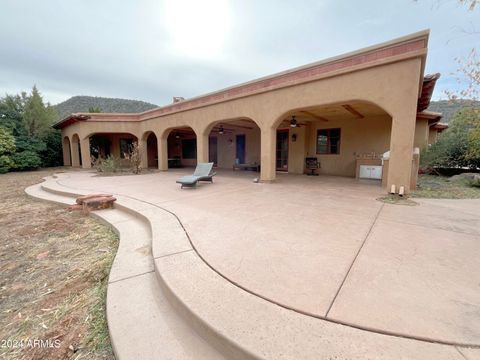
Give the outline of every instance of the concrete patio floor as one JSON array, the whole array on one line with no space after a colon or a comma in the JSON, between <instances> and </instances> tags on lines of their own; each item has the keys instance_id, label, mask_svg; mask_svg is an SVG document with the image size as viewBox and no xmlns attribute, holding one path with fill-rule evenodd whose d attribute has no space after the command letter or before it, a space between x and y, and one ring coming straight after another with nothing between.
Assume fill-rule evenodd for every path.
<instances>
[{"instance_id":1,"label":"concrete patio floor","mask_svg":"<svg viewBox=\"0 0 480 360\"><path fill-rule=\"evenodd\" d=\"M436 341L451 344L480 345L480 274L477 269L480 252L480 200L417 200L418 207L383 204L375 199L384 193L378 184L339 177L313 177L279 174L274 184L259 184L252 181L257 173L221 171L212 184L202 183L195 189L182 189L174 180L191 170L183 169L167 172L135 176L91 177L91 172L77 171L59 181L63 186L124 195L162 207L176 214L188 233L199 255L220 274L243 289L282 306L313 316L383 333Z\"/></svg>"}]
</instances>

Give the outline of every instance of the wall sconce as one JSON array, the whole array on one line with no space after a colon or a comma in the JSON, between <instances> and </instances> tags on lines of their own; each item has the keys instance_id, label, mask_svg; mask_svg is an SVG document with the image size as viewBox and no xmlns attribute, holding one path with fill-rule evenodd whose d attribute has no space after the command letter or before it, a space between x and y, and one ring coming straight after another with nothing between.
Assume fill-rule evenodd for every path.
<instances>
[{"instance_id":1,"label":"wall sconce","mask_svg":"<svg viewBox=\"0 0 480 360\"><path fill-rule=\"evenodd\" d=\"M296 142L297 138L297 134L292 134L292 142Z\"/></svg>"}]
</instances>

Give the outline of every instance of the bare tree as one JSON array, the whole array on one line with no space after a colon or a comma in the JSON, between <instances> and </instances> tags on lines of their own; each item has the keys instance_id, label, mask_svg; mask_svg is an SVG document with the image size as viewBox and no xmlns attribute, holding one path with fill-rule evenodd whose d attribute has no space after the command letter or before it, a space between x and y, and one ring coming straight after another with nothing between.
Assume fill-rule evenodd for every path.
<instances>
[{"instance_id":1,"label":"bare tree","mask_svg":"<svg viewBox=\"0 0 480 360\"><path fill-rule=\"evenodd\" d=\"M454 101L460 99L478 100L480 97L480 60L477 48L473 47L467 56L460 56L455 58L455 60L459 66L453 74L452 74L461 88L455 91L449 90L445 91L445 92L449 99ZM480 2L480 0L436 0L438 5L442 5L442 3L455 1L460 4L467 6L468 11L475 11ZM471 36L478 37L480 33L475 27L475 24L471 24L471 28L467 30L460 26L460 29L463 33Z\"/></svg>"},{"instance_id":2,"label":"bare tree","mask_svg":"<svg viewBox=\"0 0 480 360\"><path fill-rule=\"evenodd\" d=\"M450 100L456 100L462 98L476 100L480 99L480 60L477 49L473 48L470 52L468 56L454 58L459 66L454 74L459 85L464 84L463 88L457 91L445 91Z\"/></svg>"},{"instance_id":3,"label":"bare tree","mask_svg":"<svg viewBox=\"0 0 480 360\"><path fill-rule=\"evenodd\" d=\"M130 151L129 152L124 154L125 158L129 160L132 170L134 174L139 174L142 170L141 164L142 154L142 149L138 143L137 141L134 141Z\"/></svg>"}]
</instances>

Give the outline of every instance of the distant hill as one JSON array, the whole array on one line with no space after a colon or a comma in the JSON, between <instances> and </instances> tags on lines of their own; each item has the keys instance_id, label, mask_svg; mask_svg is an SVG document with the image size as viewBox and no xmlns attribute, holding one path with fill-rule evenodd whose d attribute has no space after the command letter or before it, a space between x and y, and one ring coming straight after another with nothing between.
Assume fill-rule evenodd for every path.
<instances>
[{"instance_id":1,"label":"distant hill","mask_svg":"<svg viewBox=\"0 0 480 360\"><path fill-rule=\"evenodd\" d=\"M99 108L101 112L112 113L134 113L141 112L155 108L159 106L147 102L134 100L86 96L74 96L67 100L54 106L59 114L59 119L62 119L71 114L77 112L88 112L89 108L94 107Z\"/></svg>"},{"instance_id":2,"label":"distant hill","mask_svg":"<svg viewBox=\"0 0 480 360\"><path fill-rule=\"evenodd\" d=\"M446 123L450 121L457 111L463 108L471 108L473 107L480 108L480 101L464 100L458 100L454 102L447 100L443 100L439 101L431 101L428 109L429 111L438 112L442 113L443 115L441 122Z\"/></svg>"}]
</instances>

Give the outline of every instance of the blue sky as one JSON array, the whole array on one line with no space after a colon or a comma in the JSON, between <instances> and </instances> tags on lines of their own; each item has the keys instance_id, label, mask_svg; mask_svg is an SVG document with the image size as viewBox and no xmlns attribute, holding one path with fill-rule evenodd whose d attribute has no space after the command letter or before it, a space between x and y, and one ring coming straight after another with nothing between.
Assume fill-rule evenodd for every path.
<instances>
[{"instance_id":1,"label":"blue sky","mask_svg":"<svg viewBox=\"0 0 480 360\"><path fill-rule=\"evenodd\" d=\"M443 75L437 84L434 99L445 98L444 90L459 87L452 73L458 67L454 59L460 56L466 56L472 48L479 48L480 36L464 34L480 22L480 8L470 12L456 0L397 0L379 1L317 0L276 1L230 0L116 0L46 0L40 1L0 0L0 95L28 90L36 83L47 101L57 103L76 95L86 95L138 99L161 105L170 103L173 96L192 97L284 70L368 46L425 29L431 29L426 73L439 72Z\"/></svg>"}]
</instances>

